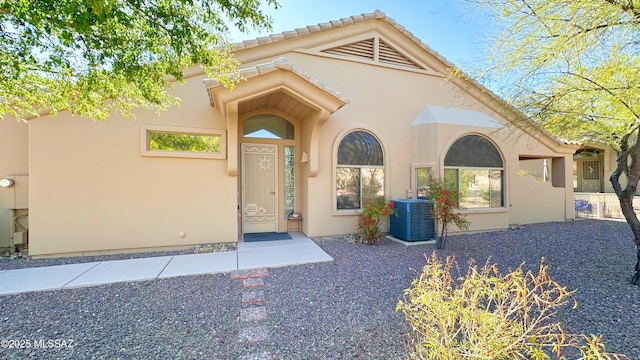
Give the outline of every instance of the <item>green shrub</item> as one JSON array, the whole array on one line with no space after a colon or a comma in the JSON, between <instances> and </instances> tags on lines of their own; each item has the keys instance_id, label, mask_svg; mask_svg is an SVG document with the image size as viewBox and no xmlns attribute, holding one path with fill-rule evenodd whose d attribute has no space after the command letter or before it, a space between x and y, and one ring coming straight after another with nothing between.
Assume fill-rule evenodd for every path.
<instances>
[{"instance_id":1,"label":"green shrub","mask_svg":"<svg viewBox=\"0 0 640 360\"><path fill-rule=\"evenodd\" d=\"M530 271L524 272L522 266L504 276L500 274L496 265L487 263L480 269L472 263L466 276L455 280L451 271L458 266L453 258L449 256L443 264L434 253L420 275L405 292L405 297L397 304L397 311L401 311L411 327L409 359L453 360L462 359L550 359L554 356L561 360L569 349L574 349L575 358L580 354L579 359L629 359L625 356L607 353L600 337L569 334L565 333L560 323L553 320L559 307L570 303L577 307L573 294L550 278L543 261L537 275Z\"/></svg>"},{"instance_id":2,"label":"green shrub","mask_svg":"<svg viewBox=\"0 0 640 360\"><path fill-rule=\"evenodd\" d=\"M354 237L356 242L368 244L374 244L380 241L382 234L380 227L384 222L389 220L389 216L393 215L397 216L397 211L394 207L394 203L385 199L384 197L374 197L370 198L366 198L363 204L363 208L358 218L358 222L356 232Z\"/></svg>"},{"instance_id":3,"label":"green shrub","mask_svg":"<svg viewBox=\"0 0 640 360\"><path fill-rule=\"evenodd\" d=\"M436 248L443 249L447 238L448 230L451 225L455 225L461 230L468 230L471 224L466 218L464 214L460 213L459 203L458 199L459 195L458 191L450 186L447 186L444 181L430 176L427 180L426 192L427 198L431 201L434 206L432 212L433 217L435 218L439 233L436 238Z\"/></svg>"}]
</instances>

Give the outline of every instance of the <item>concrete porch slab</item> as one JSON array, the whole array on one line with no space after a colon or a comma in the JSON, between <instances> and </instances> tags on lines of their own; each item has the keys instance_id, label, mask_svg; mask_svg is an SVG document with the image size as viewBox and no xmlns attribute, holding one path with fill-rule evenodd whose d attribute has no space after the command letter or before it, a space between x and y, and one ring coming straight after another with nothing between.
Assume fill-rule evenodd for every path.
<instances>
[{"instance_id":1,"label":"concrete porch slab","mask_svg":"<svg viewBox=\"0 0 640 360\"><path fill-rule=\"evenodd\" d=\"M238 269L267 268L323 262L333 261L333 258L321 249L316 243L307 238L296 238L288 240L249 243L238 243Z\"/></svg>"},{"instance_id":2,"label":"concrete porch slab","mask_svg":"<svg viewBox=\"0 0 640 360\"><path fill-rule=\"evenodd\" d=\"M301 237L297 238L292 236L292 239L280 240L265 241L251 242L238 242L237 247L240 255L240 250L260 249L295 246L302 245L312 245L317 246L313 240L305 237Z\"/></svg>"}]
</instances>

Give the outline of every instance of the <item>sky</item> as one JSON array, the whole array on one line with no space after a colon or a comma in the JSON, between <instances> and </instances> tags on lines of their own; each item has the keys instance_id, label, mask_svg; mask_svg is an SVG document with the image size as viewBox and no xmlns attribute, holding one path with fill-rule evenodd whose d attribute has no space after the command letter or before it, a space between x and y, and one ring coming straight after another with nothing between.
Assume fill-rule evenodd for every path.
<instances>
[{"instance_id":1,"label":"sky","mask_svg":"<svg viewBox=\"0 0 640 360\"><path fill-rule=\"evenodd\" d=\"M238 31L229 32L232 42L240 41L308 26L379 10L397 22L427 45L466 72L479 67L487 60L489 42L487 38L488 30L495 28L491 25L490 16L471 9L463 0L279 0L281 7L276 10L272 8L264 8L265 12L273 18L273 31L242 33Z\"/></svg>"}]
</instances>

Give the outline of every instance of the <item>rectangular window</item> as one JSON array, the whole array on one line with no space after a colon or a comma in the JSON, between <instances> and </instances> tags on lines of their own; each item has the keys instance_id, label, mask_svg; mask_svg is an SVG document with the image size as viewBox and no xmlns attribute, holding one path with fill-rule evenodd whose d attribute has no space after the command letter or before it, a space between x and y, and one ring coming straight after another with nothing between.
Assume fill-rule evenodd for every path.
<instances>
[{"instance_id":1,"label":"rectangular window","mask_svg":"<svg viewBox=\"0 0 640 360\"><path fill-rule=\"evenodd\" d=\"M445 169L445 184L450 187L459 191L459 204L461 208L471 209L478 208L482 208L503 207L503 171L495 169L475 169L461 168L459 169Z\"/></svg>"},{"instance_id":2,"label":"rectangular window","mask_svg":"<svg viewBox=\"0 0 640 360\"><path fill-rule=\"evenodd\" d=\"M502 170L490 170L489 181L490 179L490 190L489 188L490 194L490 207L503 207L502 174Z\"/></svg>"},{"instance_id":3,"label":"rectangular window","mask_svg":"<svg viewBox=\"0 0 640 360\"><path fill-rule=\"evenodd\" d=\"M452 189L459 191L458 180L458 170L456 169L445 169L444 172L444 184L447 188Z\"/></svg>"},{"instance_id":4,"label":"rectangular window","mask_svg":"<svg viewBox=\"0 0 640 360\"><path fill-rule=\"evenodd\" d=\"M149 125L141 126L141 156L199 158L212 159L226 159L226 134L224 130L220 130L201 128L190 128Z\"/></svg>"},{"instance_id":5,"label":"rectangular window","mask_svg":"<svg viewBox=\"0 0 640 360\"><path fill-rule=\"evenodd\" d=\"M336 175L337 199L337 210L350 209L359 209L361 196L360 191L360 168L352 168L338 167Z\"/></svg>"},{"instance_id":6,"label":"rectangular window","mask_svg":"<svg viewBox=\"0 0 640 360\"><path fill-rule=\"evenodd\" d=\"M285 217L289 217L295 210L295 147L291 146L284 146L284 205Z\"/></svg>"},{"instance_id":7,"label":"rectangular window","mask_svg":"<svg viewBox=\"0 0 640 360\"><path fill-rule=\"evenodd\" d=\"M382 168L361 168L362 191L362 195L364 198L379 197L384 197L384 172Z\"/></svg>"},{"instance_id":8,"label":"rectangular window","mask_svg":"<svg viewBox=\"0 0 640 360\"><path fill-rule=\"evenodd\" d=\"M336 171L337 205L337 210L353 210L362 208L362 199L379 196L384 198L384 170L380 168L352 167L338 167Z\"/></svg>"},{"instance_id":9,"label":"rectangular window","mask_svg":"<svg viewBox=\"0 0 640 360\"><path fill-rule=\"evenodd\" d=\"M210 153L220 154L220 135L178 134L158 132L149 132L149 150L168 151L193 152Z\"/></svg>"},{"instance_id":10,"label":"rectangular window","mask_svg":"<svg viewBox=\"0 0 640 360\"><path fill-rule=\"evenodd\" d=\"M415 168L415 182L416 198L421 199L427 199L427 191L428 187L427 185L429 177L432 176L432 167L421 167L419 168Z\"/></svg>"}]
</instances>

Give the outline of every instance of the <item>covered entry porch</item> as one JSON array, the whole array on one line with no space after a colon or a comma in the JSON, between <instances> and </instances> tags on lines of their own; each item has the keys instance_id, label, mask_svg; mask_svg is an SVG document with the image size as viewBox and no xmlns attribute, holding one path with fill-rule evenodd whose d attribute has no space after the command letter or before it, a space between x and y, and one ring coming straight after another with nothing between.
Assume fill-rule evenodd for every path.
<instances>
[{"instance_id":1,"label":"covered entry porch","mask_svg":"<svg viewBox=\"0 0 640 360\"><path fill-rule=\"evenodd\" d=\"M302 229L303 234L313 220L304 215L309 213L308 179L317 176L319 169L318 152L321 129L333 113L349 102L339 93L296 71L289 60L279 58L270 63L257 65L240 71L245 80L237 84L233 90L227 89L215 80L204 80L209 95L211 106L217 109L226 118L228 146L227 153L227 176L237 177L238 191L238 234L253 232L286 232L288 217L293 213L297 213L304 218Z\"/></svg>"}]
</instances>

